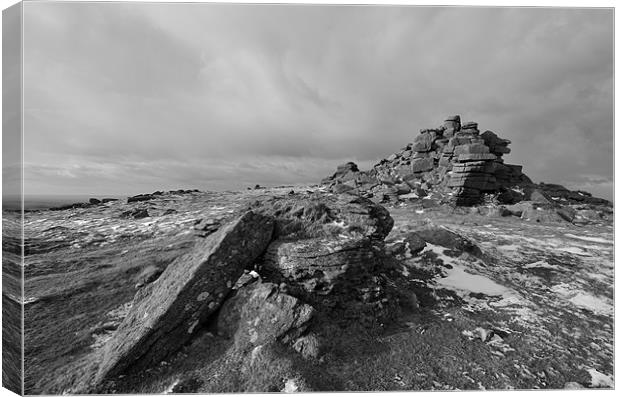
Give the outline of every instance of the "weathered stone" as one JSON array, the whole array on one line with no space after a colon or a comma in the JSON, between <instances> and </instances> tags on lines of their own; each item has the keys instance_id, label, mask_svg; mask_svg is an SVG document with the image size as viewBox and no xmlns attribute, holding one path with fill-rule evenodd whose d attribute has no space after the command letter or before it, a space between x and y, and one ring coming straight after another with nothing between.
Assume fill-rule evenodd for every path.
<instances>
[{"instance_id":1,"label":"weathered stone","mask_svg":"<svg viewBox=\"0 0 620 397\"><path fill-rule=\"evenodd\" d=\"M355 189L355 187L345 183L339 183L337 184L336 184L332 187L330 189L333 193L340 194L345 193L351 191Z\"/></svg>"},{"instance_id":2,"label":"weathered stone","mask_svg":"<svg viewBox=\"0 0 620 397\"><path fill-rule=\"evenodd\" d=\"M308 359L313 359L318 358L320 350L320 346L319 341L316 335L312 333L299 338L294 342L292 346L294 350L301 354L303 358Z\"/></svg>"},{"instance_id":3,"label":"weathered stone","mask_svg":"<svg viewBox=\"0 0 620 397\"><path fill-rule=\"evenodd\" d=\"M191 337L194 331L219 307L235 281L241 276L244 268L252 264L265 249L272 237L273 219L250 211L227 225L197 244L191 252L178 258L166 268L156 283L152 283L138 291L130 311L112 338L105 346L98 372L94 381L94 387L109 377L120 374L130 366L155 364L177 350Z\"/></svg>"},{"instance_id":4,"label":"weathered stone","mask_svg":"<svg viewBox=\"0 0 620 397\"><path fill-rule=\"evenodd\" d=\"M573 208L565 206L557 210L557 214L563 219L568 222L572 223L575 219L576 215L576 211Z\"/></svg>"},{"instance_id":5,"label":"weathered stone","mask_svg":"<svg viewBox=\"0 0 620 397\"><path fill-rule=\"evenodd\" d=\"M456 155L476 153L489 153L489 149L487 146L478 144L466 144L462 145L459 145L454 148L454 154Z\"/></svg>"},{"instance_id":6,"label":"weathered stone","mask_svg":"<svg viewBox=\"0 0 620 397\"><path fill-rule=\"evenodd\" d=\"M353 162L347 162L347 163L337 166L337 173L341 173L354 172L359 172L359 169L357 165Z\"/></svg>"},{"instance_id":7,"label":"weathered stone","mask_svg":"<svg viewBox=\"0 0 620 397\"><path fill-rule=\"evenodd\" d=\"M133 197L128 197L127 202L128 203L146 201L151 200L157 198L157 197L151 194L139 194L141 195L131 196Z\"/></svg>"},{"instance_id":8,"label":"weathered stone","mask_svg":"<svg viewBox=\"0 0 620 397\"><path fill-rule=\"evenodd\" d=\"M431 158L425 158L423 159L417 159L412 162L412 164L411 168L412 172L422 172L432 170L434 167L434 160Z\"/></svg>"},{"instance_id":9,"label":"weathered stone","mask_svg":"<svg viewBox=\"0 0 620 397\"><path fill-rule=\"evenodd\" d=\"M495 146L492 151L492 153L499 155L511 153L511 149L505 146Z\"/></svg>"},{"instance_id":10,"label":"weathered stone","mask_svg":"<svg viewBox=\"0 0 620 397\"><path fill-rule=\"evenodd\" d=\"M406 183L402 183L402 184L395 185L396 190L397 188L397 193L398 195L407 194L411 192L411 188Z\"/></svg>"},{"instance_id":11,"label":"weathered stone","mask_svg":"<svg viewBox=\"0 0 620 397\"><path fill-rule=\"evenodd\" d=\"M379 183L379 182L375 176L371 175L367 172L360 172L355 181L356 181L358 185L375 185Z\"/></svg>"},{"instance_id":12,"label":"weathered stone","mask_svg":"<svg viewBox=\"0 0 620 397\"><path fill-rule=\"evenodd\" d=\"M307 292L325 294L329 293L343 277L345 273L349 274L356 269L362 269L365 263L371 261L375 256L369 239L357 239L359 240L328 238L313 239L294 241L275 241L269 247L265 256L265 267L275 269L291 283L301 284Z\"/></svg>"},{"instance_id":13,"label":"weathered stone","mask_svg":"<svg viewBox=\"0 0 620 397\"><path fill-rule=\"evenodd\" d=\"M385 185L391 186L397 183L394 177L388 175L384 175L379 177L380 182Z\"/></svg>"},{"instance_id":14,"label":"weathered stone","mask_svg":"<svg viewBox=\"0 0 620 397\"><path fill-rule=\"evenodd\" d=\"M477 189L481 191L488 191L495 190L497 186L495 181L486 180L472 179L464 178L466 179L461 179L457 180L451 179L448 182L447 187L461 187L472 188Z\"/></svg>"},{"instance_id":15,"label":"weathered stone","mask_svg":"<svg viewBox=\"0 0 620 397\"><path fill-rule=\"evenodd\" d=\"M444 247L453 250L465 252L478 256L482 255L482 252L478 246L468 239L454 232L444 228L431 226L423 229L417 230L413 233L427 243Z\"/></svg>"},{"instance_id":16,"label":"weathered stone","mask_svg":"<svg viewBox=\"0 0 620 397\"><path fill-rule=\"evenodd\" d=\"M419 152L429 152L432 148L433 140L433 136L429 133L424 133L419 135L415 138L413 148L412 146L412 151Z\"/></svg>"},{"instance_id":17,"label":"weathered stone","mask_svg":"<svg viewBox=\"0 0 620 397\"><path fill-rule=\"evenodd\" d=\"M197 221L197 223L192 227L197 231L206 233L205 236L212 233L216 231L220 228L221 224L221 222L217 220L213 219L205 218L206 219L201 219Z\"/></svg>"},{"instance_id":18,"label":"weathered stone","mask_svg":"<svg viewBox=\"0 0 620 397\"><path fill-rule=\"evenodd\" d=\"M415 194L419 197L426 197L428 194L428 192L424 189L420 187L416 187L414 190Z\"/></svg>"},{"instance_id":19,"label":"weathered stone","mask_svg":"<svg viewBox=\"0 0 620 397\"><path fill-rule=\"evenodd\" d=\"M121 215L122 218L128 218L141 219L150 216L147 210L148 209L140 208L136 208L136 209L123 212Z\"/></svg>"},{"instance_id":20,"label":"weathered stone","mask_svg":"<svg viewBox=\"0 0 620 397\"><path fill-rule=\"evenodd\" d=\"M414 159L422 158L426 158L431 157L431 152L415 152L415 154L411 157Z\"/></svg>"},{"instance_id":21,"label":"weathered stone","mask_svg":"<svg viewBox=\"0 0 620 397\"><path fill-rule=\"evenodd\" d=\"M233 338L235 347L240 350L246 351L256 346L262 345L283 338L294 339L303 331L314 314L315 310L312 306L303 303L298 299L282 292L277 285L270 283L256 283L246 287L239 289L236 295L228 300L223 304L219 314L217 323L218 333Z\"/></svg>"},{"instance_id":22,"label":"weathered stone","mask_svg":"<svg viewBox=\"0 0 620 397\"><path fill-rule=\"evenodd\" d=\"M390 201L395 202L399 200L399 189L394 185L392 186L387 187L383 190L384 198L388 201Z\"/></svg>"},{"instance_id":23,"label":"weathered stone","mask_svg":"<svg viewBox=\"0 0 620 397\"><path fill-rule=\"evenodd\" d=\"M438 166L443 167L447 167L451 165L451 158L450 156L446 156L444 155L439 159Z\"/></svg>"},{"instance_id":24,"label":"weathered stone","mask_svg":"<svg viewBox=\"0 0 620 397\"><path fill-rule=\"evenodd\" d=\"M484 141L486 145L490 148L493 153L496 147L501 146L506 146L510 144L511 140L499 138L494 132L488 130L483 133L479 135Z\"/></svg>"},{"instance_id":25,"label":"weathered stone","mask_svg":"<svg viewBox=\"0 0 620 397\"><path fill-rule=\"evenodd\" d=\"M550 208L541 207L537 205L532 205L530 202L529 205L525 206L522 213L521 218L527 221L539 223L552 223L565 222L562 216L561 216L554 210Z\"/></svg>"},{"instance_id":26,"label":"weathered stone","mask_svg":"<svg viewBox=\"0 0 620 397\"><path fill-rule=\"evenodd\" d=\"M488 153L472 153L470 154L462 154L458 155L457 160L459 162L477 161L484 160L494 160L497 158L495 155Z\"/></svg>"},{"instance_id":27,"label":"weathered stone","mask_svg":"<svg viewBox=\"0 0 620 397\"><path fill-rule=\"evenodd\" d=\"M394 168L394 174L398 176L402 179L403 177L412 173L411 166L409 165L400 165ZM393 184L397 181L393 180L394 183L389 184L391 185Z\"/></svg>"},{"instance_id":28,"label":"weathered stone","mask_svg":"<svg viewBox=\"0 0 620 397\"><path fill-rule=\"evenodd\" d=\"M394 222L389 213L383 206L375 204L366 198L346 195L332 195L324 196L303 198L275 197L267 201L255 203L251 208L253 211L267 215L275 218L275 230L274 235L279 238L293 238L326 237L344 235L355 238L366 237L377 240L383 240L390 232ZM336 227L335 223L341 225Z\"/></svg>"},{"instance_id":29,"label":"weathered stone","mask_svg":"<svg viewBox=\"0 0 620 397\"><path fill-rule=\"evenodd\" d=\"M465 135L478 136L479 134L479 130L471 128L465 129L462 127L458 133L458 135Z\"/></svg>"},{"instance_id":30,"label":"weathered stone","mask_svg":"<svg viewBox=\"0 0 620 397\"><path fill-rule=\"evenodd\" d=\"M366 238L353 239L342 237L332 237L290 241L278 240L272 243L266 252L263 266L265 272L280 275L296 296L320 310L337 310L338 314L334 315L334 321L345 326L350 325L351 321L359 321L365 325L384 321L392 315L398 303L393 299L389 299L385 292L386 280L379 275L384 271L382 243Z\"/></svg>"},{"instance_id":31,"label":"weathered stone","mask_svg":"<svg viewBox=\"0 0 620 397\"><path fill-rule=\"evenodd\" d=\"M534 203L543 204L549 204L553 203L553 200L548 195L541 191L537 189L525 193L527 194L526 195L526 199L528 199Z\"/></svg>"},{"instance_id":32,"label":"weathered stone","mask_svg":"<svg viewBox=\"0 0 620 397\"><path fill-rule=\"evenodd\" d=\"M338 166L335 173L330 177L325 178L320 182L323 184L329 184L334 181L338 181L343 182L356 179L360 173L357 165L353 162L349 162Z\"/></svg>"},{"instance_id":33,"label":"weathered stone","mask_svg":"<svg viewBox=\"0 0 620 397\"><path fill-rule=\"evenodd\" d=\"M459 130L461 126L460 121L460 116L456 115L455 116L451 116L446 119L443 125L445 128L444 134L449 135L453 135L454 133L455 132Z\"/></svg>"},{"instance_id":34,"label":"weathered stone","mask_svg":"<svg viewBox=\"0 0 620 397\"><path fill-rule=\"evenodd\" d=\"M410 233L405 237L404 241L407 245L411 254L415 255L422 251L426 246L425 240L421 238L418 234L414 233Z\"/></svg>"},{"instance_id":35,"label":"weathered stone","mask_svg":"<svg viewBox=\"0 0 620 397\"><path fill-rule=\"evenodd\" d=\"M140 288L155 281L162 274L163 270L160 266L149 265L141 271L138 275L133 278L136 283L136 288Z\"/></svg>"},{"instance_id":36,"label":"weathered stone","mask_svg":"<svg viewBox=\"0 0 620 397\"><path fill-rule=\"evenodd\" d=\"M461 128L462 129L477 129L479 123L470 121L468 122L462 123Z\"/></svg>"},{"instance_id":37,"label":"weathered stone","mask_svg":"<svg viewBox=\"0 0 620 397\"><path fill-rule=\"evenodd\" d=\"M449 139L448 145L455 147L459 145L467 144L471 144L473 140L469 137L461 136L455 136Z\"/></svg>"},{"instance_id":38,"label":"weathered stone","mask_svg":"<svg viewBox=\"0 0 620 397\"><path fill-rule=\"evenodd\" d=\"M524 196L520 193L514 190L510 189L506 189L502 191L501 191L497 197L498 201L503 204L514 204L523 200Z\"/></svg>"},{"instance_id":39,"label":"weathered stone","mask_svg":"<svg viewBox=\"0 0 620 397\"><path fill-rule=\"evenodd\" d=\"M454 173L470 173L474 172L487 173L492 174L490 173L495 173L497 167L496 163L487 161L480 161L476 162L458 163L453 165L452 169Z\"/></svg>"},{"instance_id":40,"label":"weathered stone","mask_svg":"<svg viewBox=\"0 0 620 397\"><path fill-rule=\"evenodd\" d=\"M90 204L93 205L97 205L102 203L102 201L96 198L90 198L89 201Z\"/></svg>"}]
</instances>

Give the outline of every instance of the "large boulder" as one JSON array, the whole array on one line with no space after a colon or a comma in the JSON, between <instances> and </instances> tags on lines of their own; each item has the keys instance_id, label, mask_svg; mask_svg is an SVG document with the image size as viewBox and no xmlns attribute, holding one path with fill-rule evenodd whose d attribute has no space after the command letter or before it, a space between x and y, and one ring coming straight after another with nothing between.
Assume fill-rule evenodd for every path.
<instances>
[{"instance_id":1,"label":"large boulder","mask_svg":"<svg viewBox=\"0 0 620 397\"><path fill-rule=\"evenodd\" d=\"M207 318L219 308L234 283L243 273L244 268L252 264L263 252L272 238L273 226L272 218L249 211L234 221L226 225L197 244L191 252L178 258L166 268L157 281L143 288L136 294L131 310L112 338L104 347L98 372L94 381L94 388L110 377L118 375L130 367L151 365L158 362L177 350L185 343Z\"/></svg>"},{"instance_id":2,"label":"large boulder","mask_svg":"<svg viewBox=\"0 0 620 397\"><path fill-rule=\"evenodd\" d=\"M128 203L146 201L152 200L158 197L156 196L158 195L148 194L139 194L139 195L128 197L127 202Z\"/></svg>"},{"instance_id":3,"label":"large boulder","mask_svg":"<svg viewBox=\"0 0 620 397\"><path fill-rule=\"evenodd\" d=\"M411 167L412 172L416 173L419 172L429 171L433 169L434 167L434 162L433 158L427 157L429 158L424 158L416 159L412 162Z\"/></svg>"},{"instance_id":4,"label":"large boulder","mask_svg":"<svg viewBox=\"0 0 620 397\"><path fill-rule=\"evenodd\" d=\"M364 325L384 322L394 314L398 302L392 298L388 289L388 280L380 274L385 273L383 261L383 243L379 244L368 238L353 239L344 237L336 238L318 238L292 241L282 240L274 241L269 247L265 255L264 270L267 274L279 274L283 283L290 287L292 295L300 297L323 312L337 310L337 314L330 315L339 324L350 324L350 321L358 321Z\"/></svg>"},{"instance_id":5,"label":"large boulder","mask_svg":"<svg viewBox=\"0 0 620 397\"><path fill-rule=\"evenodd\" d=\"M322 184L328 184L334 181L340 181L342 182L355 179L359 173L359 168L355 163L351 162L347 162L347 163L337 166L336 172L330 177L323 179Z\"/></svg>"},{"instance_id":6,"label":"large boulder","mask_svg":"<svg viewBox=\"0 0 620 397\"><path fill-rule=\"evenodd\" d=\"M479 247L470 240L450 230L440 227L430 226L411 233L408 239L411 239L413 234L418 235L416 236L427 243L444 247L456 252L465 252L477 256L483 255Z\"/></svg>"},{"instance_id":7,"label":"large boulder","mask_svg":"<svg viewBox=\"0 0 620 397\"><path fill-rule=\"evenodd\" d=\"M351 280L347 275L368 271L364 269L373 260L375 255L373 251L371 241L367 239L329 238L319 238L294 241L279 240L272 243L267 250L265 257L265 266L275 270L282 275L287 281L300 286L310 293L329 294L337 284L346 283Z\"/></svg>"},{"instance_id":8,"label":"large boulder","mask_svg":"<svg viewBox=\"0 0 620 397\"><path fill-rule=\"evenodd\" d=\"M246 351L254 347L275 341L284 338L290 341L296 338L302 333L315 312L313 307L303 303L298 299L280 291L279 287L272 283L256 283L240 289L235 296L225 302L220 311L217 324L218 333L233 338L235 347L240 350Z\"/></svg>"},{"instance_id":9,"label":"large boulder","mask_svg":"<svg viewBox=\"0 0 620 397\"><path fill-rule=\"evenodd\" d=\"M263 213L273 215L276 220L276 235L278 239L271 243L265 254L262 267L259 271L270 279L288 285L293 296L299 297L319 310L337 307L342 308L344 317L338 319L349 321L353 318L381 319L386 318L391 304L384 292L385 282L380 275L383 271L381 257L384 247L384 240L394 224L387 209L367 199L342 195L313 196L293 202L283 199L275 199L252 208Z\"/></svg>"},{"instance_id":10,"label":"large boulder","mask_svg":"<svg viewBox=\"0 0 620 397\"><path fill-rule=\"evenodd\" d=\"M433 136L427 132L423 132L415 138L414 144L411 150L415 152L429 152L432 148L433 140Z\"/></svg>"}]
</instances>

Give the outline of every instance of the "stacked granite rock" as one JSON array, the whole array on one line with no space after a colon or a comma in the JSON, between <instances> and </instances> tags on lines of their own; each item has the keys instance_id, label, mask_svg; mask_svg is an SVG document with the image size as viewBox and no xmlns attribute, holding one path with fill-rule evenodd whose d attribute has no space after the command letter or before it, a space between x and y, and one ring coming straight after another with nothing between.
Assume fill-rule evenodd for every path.
<instances>
[{"instance_id":1,"label":"stacked granite rock","mask_svg":"<svg viewBox=\"0 0 620 397\"><path fill-rule=\"evenodd\" d=\"M373 171L360 171L355 163L349 162L338 166L336 171L332 176L325 178L321 181L321 184L330 186L330 190L335 193L348 193L356 195L360 195L371 190L380 184L380 182Z\"/></svg>"},{"instance_id":2,"label":"stacked granite rock","mask_svg":"<svg viewBox=\"0 0 620 397\"><path fill-rule=\"evenodd\" d=\"M324 179L321 183L330 185L330 190L337 193L348 192L354 194L373 196L375 200L386 201L396 201L401 197L412 192L427 191L451 193L456 205L474 205L481 201L483 195L519 185L532 183L523 173L521 166L504 164L503 155L509 153L509 140L500 138L491 131L479 132L478 123L471 121L462 123L459 114L447 118L439 128L422 129L413 141L374 166L373 170L367 172L359 171L354 163L343 164L332 177Z\"/></svg>"},{"instance_id":3,"label":"stacked granite rock","mask_svg":"<svg viewBox=\"0 0 620 397\"><path fill-rule=\"evenodd\" d=\"M499 138L493 131L486 131L481 135L476 122L466 122L461 125L459 116L454 116L447 119L444 124L445 128L450 130L453 135L443 149L441 158L438 165L452 171L447 181L447 186L454 189L457 205L471 205L479 203L483 194L516 185L527 180L521 172L521 166L504 165L502 155L511 151L507 148L511 141Z\"/></svg>"}]
</instances>

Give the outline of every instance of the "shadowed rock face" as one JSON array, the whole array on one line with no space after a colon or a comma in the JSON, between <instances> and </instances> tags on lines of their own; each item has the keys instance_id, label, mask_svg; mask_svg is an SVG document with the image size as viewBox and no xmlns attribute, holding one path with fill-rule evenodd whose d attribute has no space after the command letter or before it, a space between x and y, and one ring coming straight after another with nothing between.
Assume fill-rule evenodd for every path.
<instances>
[{"instance_id":1,"label":"shadowed rock face","mask_svg":"<svg viewBox=\"0 0 620 397\"><path fill-rule=\"evenodd\" d=\"M191 338L194 331L203 322L220 306L234 283L243 273L244 268L252 264L265 249L272 237L273 221L269 217L251 212L247 212L237 220L223 227L200 243L189 253L178 258L169 266L156 282L139 291L134 299L132 308L114 336L106 345L103 358L95 380L95 387L107 378L118 374L130 366L148 365L159 361L175 351Z\"/></svg>"},{"instance_id":2,"label":"shadowed rock face","mask_svg":"<svg viewBox=\"0 0 620 397\"><path fill-rule=\"evenodd\" d=\"M303 303L298 299L280 291L277 285L270 283L259 283L240 289L234 297L226 301L222 308L218 317L218 332L234 339L235 348L245 351L253 347L272 342L282 337L286 336L290 339L301 333L315 312L312 306Z\"/></svg>"},{"instance_id":3,"label":"shadowed rock face","mask_svg":"<svg viewBox=\"0 0 620 397\"><path fill-rule=\"evenodd\" d=\"M290 288L292 295L301 297L323 312L331 312L334 308L339 315L333 322L346 324L350 320L360 321L367 325L381 322L393 315L397 302L386 289L386 280L381 274L387 272L383 263L384 247L383 242L374 241L368 238L350 239L342 238L318 238L293 241L278 240L272 243L265 254L264 267L269 273L276 273L281 277L281 281Z\"/></svg>"},{"instance_id":4,"label":"shadowed rock face","mask_svg":"<svg viewBox=\"0 0 620 397\"><path fill-rule=\"evenodd\" d=\"M330 311L334 306L343 309L354 318L366 317L381 321L391 310L384 289L384 280L379 276L383 270L382 257L385 238L392 229L394 222L386 209L364 198L347 195L324 195L301 199L277 199L262 203L254 209L270 215L276 219L276 240L271 243L264 256L263 270L289 287L292 295L309 302L321 312ZM305 231L299 234L298 229Z\"/></svg>"},{"instance_id":5,"label":"shadowed rock face","mask_svg":"<svg viewBox=\"0 0 620 397\"><path fill-rule=\"evenodd\" d=\"M412 233L408 237L408 241L417 241L422 240L423 242L448 248L452 250L466 252L473 255L478 256L482 255L480 248L467 239L458 234L444 228L431 226L429 227L423 228ZM422 249L425 247L420 244Z\"/></svg>"}]
</instances>

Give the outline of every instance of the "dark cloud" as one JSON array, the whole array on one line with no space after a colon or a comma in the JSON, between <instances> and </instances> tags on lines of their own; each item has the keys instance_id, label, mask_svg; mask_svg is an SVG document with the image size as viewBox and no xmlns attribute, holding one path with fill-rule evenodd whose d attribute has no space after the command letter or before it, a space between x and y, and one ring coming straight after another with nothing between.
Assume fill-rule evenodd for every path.
<instances>
[{"instance_id":1,"label":"dark cloud","mask_svg":"<svg viewBox=\"0 0 620 397\"><path fill-rule=\"evenodd\" d=\"M525 172L537 181L564 183L572 187L588 186L608 198L613 194L612 44L613 16L612 10L588 9L320 6L130 3L36 3L25 4L25 114L27 190L37 194L75 189L121 194L130 189L155 190L165 186L185 184L204 189L236 188L257 183L270 184L319 181L341 162L355 160L365 168L411 141L421 128L439 125L446 116L457 113L513 141L513 152L506 161L525 165Z\"/></svg>"}]
</instances>

